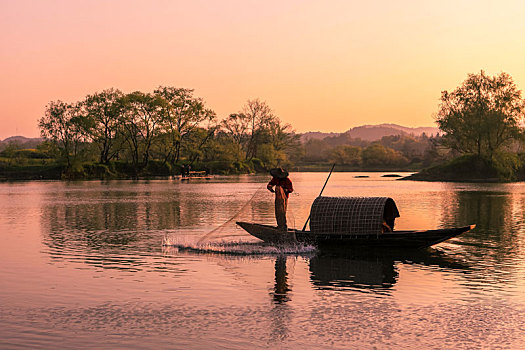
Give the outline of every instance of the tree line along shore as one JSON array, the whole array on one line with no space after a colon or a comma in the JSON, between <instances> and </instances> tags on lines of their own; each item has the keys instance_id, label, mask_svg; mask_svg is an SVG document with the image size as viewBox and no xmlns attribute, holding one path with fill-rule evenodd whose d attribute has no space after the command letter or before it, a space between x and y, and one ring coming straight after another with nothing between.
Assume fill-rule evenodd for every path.
<instances>
[{"instance_id":1,"label":"tree line along shore","mask_svg":"<svg viewBox=\"0 0 525 350\"><path fill-rule=\"evenodd\" d=\"M235 174L265 172L277 165L295 171L327 171L332 163L338 164L338 171L419 171L409 179L436 181L516 181L525 179L525 154L522 150L524 138L524 100L508 73L488 77L482 70L479 74L469 74L466 80L452 92L443 91L436 118L441 133L434 135L389 135L373 141L352 137L345 133L316 138L311 138L295 133L291 125L283 123L267 103L258 99L249 100L237 111L220 120L191 89L161 86L152 92L134 92L126 94L116 89L109 89L86 96L83 100L71 103L58 100L49 103L39 121L42 139L39 143L26 144L14 141L0 146L0 179L96 179L133 178L180 175L183 167L190 165L194 171L204 171L209 174Z\"/></svg>"}]
</instances>

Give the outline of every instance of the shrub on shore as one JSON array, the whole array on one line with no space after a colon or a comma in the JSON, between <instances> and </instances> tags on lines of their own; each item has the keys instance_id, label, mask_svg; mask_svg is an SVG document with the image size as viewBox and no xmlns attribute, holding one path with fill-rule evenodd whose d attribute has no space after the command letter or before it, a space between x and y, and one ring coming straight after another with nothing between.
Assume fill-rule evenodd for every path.
<instances>
[{"instance_id":1,"label":"shrub on shore","mask_svg":"<svg viewBox=\"0 0 525 350\"><path fill-rule=\"evenodd\" d=\"M454 159L446 163L425 169L407 178L409 180L434 181L455 181L462 182L466 181L471 182L483 181L496 182L503 182L521 180L525 171L521 166L522 163L519 156L511 153L504 153L490 159L473 155L465 155Z\"/></svg>"},{"instance_id":2,"label":"shrub on shore","mask_svg":"<svg viewBox=\"0 0 525 350\"><path fill-rule=\"evenodd\" d=\"M65 167L58 164L42 164L20 165L10 165L4 162L0 162L0 180L47 180L60 179Z\"/></svg>"}]
</instances>

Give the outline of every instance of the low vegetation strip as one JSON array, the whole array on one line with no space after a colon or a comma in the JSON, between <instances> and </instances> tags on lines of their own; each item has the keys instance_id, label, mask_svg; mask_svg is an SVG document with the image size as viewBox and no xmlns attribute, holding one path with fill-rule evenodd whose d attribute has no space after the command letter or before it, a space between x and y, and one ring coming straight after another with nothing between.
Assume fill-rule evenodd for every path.
<instances>
[{"instance_id":1,"label":"low vegetation strip","mask_svg":"<svg viewBox=\"0 0 525 350\"><path fill-rule=\"evenodd\" d=\"M447 163L431 167L409 176L402 179L404 180L434 181L469 182L494 182L521 181L525 180L525 170L522 166L515 169L514 168L502 167L491 160L480 158L475 155L466 155L455 159Z\"/></svg>"},{"instance_id":2,"label":"low vegetation strip","mask_svg":"<svg viewBox=\"0 0 525 350\"><path fill-rule=\"evenodd\" d=\"M452 92L443 91L436 120L441 133L434 135L421 134L409 135L405 128L389 124L379 125L376 134L371 125L353 129L341 134L307 133L303 135L295 133L291 125L281 122L267 103L258 99L249 100L237 111L220 120L201 98L194 96L193 90L161 86L150 93L137 91L126 94L116 89L109 89L86 96L83 100L71 103L58 100L49 102L39 124L43 141L21 142L19 137L6 144L0 142L0 178L7 179L29 178L36 179L60 178L65 179L117 178L179 175L183 169L216 174L233 174L262 172L277 166L303 171L327 171L327 164L337 163L339 171L413 171L424 169L409 179L433 181L513 181L525 179L524 174L525 155L522 151L525 139L523 124L525 102L510 76L505 73L490 77L482 71L478 74L469 74L466 80ZM382 135L380 139L372 140L355 137L357 130L366 130L368 135ZM399 134L385 135L386 130L397 128Z\"/></svg>"}]
</instances>

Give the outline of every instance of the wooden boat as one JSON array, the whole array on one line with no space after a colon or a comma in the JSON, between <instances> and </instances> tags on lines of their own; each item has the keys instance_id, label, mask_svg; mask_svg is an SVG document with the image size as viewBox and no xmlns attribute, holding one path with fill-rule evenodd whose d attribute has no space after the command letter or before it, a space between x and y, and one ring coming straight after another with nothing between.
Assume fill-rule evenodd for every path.
<instances>
[{"instance_id":1,"label":"wooden boat","mask_svg":"<svg viewBox=\"0 0 525 350\"><path fill-rule=\"evenodd\" d=\"M314 233L310 231L294 230L289 229L284 231L274 226L243 222L237 222L237 224L253 236L268 243L284 243L301 242L314 244L323 246L336 245L358 245L377 246L400 247L412 247L416 248L425 247L440 243L475 228L475 225L472 225L456 228L416 231L398 231L386 232L378 234L359 235L345 234L334 235L333 233Z\"/></svg>"},{"instance_id":2,"label":"wooden boat","mask_svg":"<svg viewBox=\"0 0 525 350\"><path fill-rule=\"evenodd\" d=\"M321 246L334 245L359 245L397 247L427 247L439 243L473 229L476 225L445 229L406 231L394 231L395 219L400 215L393 199L386 197L319 197L314 200L311 207L310 218L310 231L302 230L282 230L274 226L243 222L236 223L253 236L269 243L307 242Z\"/></svg>"}]
</instances>

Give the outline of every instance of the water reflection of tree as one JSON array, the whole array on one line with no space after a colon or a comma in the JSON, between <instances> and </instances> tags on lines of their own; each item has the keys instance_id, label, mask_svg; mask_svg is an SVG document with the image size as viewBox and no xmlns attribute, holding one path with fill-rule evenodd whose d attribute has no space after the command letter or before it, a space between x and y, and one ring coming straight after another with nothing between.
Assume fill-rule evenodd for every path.
<instances>
[{"instance_id":1,"label":"water reflection of tree","mask_svg":"<svg viewBox=\"0 0 525 350\"><path fill-rule=\"evenodd\" d=\"M513 215L513 211L512 194L504 192L466 191L461 191L457 192L451 192L451 197L442 210L443 214L442 221L444 226L458 226L475 223L477 226L475 231L460 236L460 242L468 243L475 247L486 247L489 245L494 248L497 255L513 253L518 249L516 226L518 223ZM471 253L480 254L485 254L485 252L474 249Z\"/></svg>"},{"instance_id":2,"label":"water reflection of tree","mask_svg":"<svg viewBox=\"0 0 525 350\"><path fill-rule=\"evenodd\" d=\"M520 255L520 229L523 225L523 216L520 203L513 200L516 195L511 192L493 191L451 191L448 200L443 203L442 214L442 226L461 226L467 224L477 224L476 229L461 236L454 240L455 245L445 247L463 256L467 260L473 262L472 266L477 266L474 276L485 280L487 285L495 285L501 282L506 282L509 278L508 272L515 270L516 260Z\"/></svg>"},{"instance_id":3,"label":"water reflection of tree","mask_svg":"<svg viewBox=\"0 0 525 350\"><path fill-rule=\"evenodd\" d=\"M42 242L50 248L46 251L53 260L65 260L85 263L94 266L115 269L138 270L149 264L138 252L160 251L163 234L163 230L177 227L181 220L181 205L180 196L167 197L147 191L128 191L110 190L101 186L101 190L88 190L60 191L50 194L51 198L41 207ZM163 269L169 269L169 266L158 266Z\"/></svg>"},{"instance_id":4,"label":"water reflection of tree","mask_svg":"<svg viewBox=\"0 0 525 350\"><path fill-rule=\"evenodd\" d=\"M161 252L161 243L165 233L181 228L182 235L188 229L208 227L222 223L231 218L232 213L242 205L238 198L220 188L210 192L210 188L195 183L190 186L173 186L165 188L163 182L161 190L156 184L131 183L123 182L102 184L94 182L69 185L65 184L60 190L50 193L41 207L41 229L43 243L49 247L46 251L54 259L63 259L93 263L93 256L98 255L97 265L103 259L107 259L105 266L116 266L115 258L126 255L136 257L140 261L140 255L136 252ZM268 210L268 206L261 204L255 207L257 212ZM228 234L232 227L227 227Z\"/></svg>"},{"instance_id":5,"label":"water reflection of tree","mask_svg":"<svg viewBox=\"0 0 525 350\"><path fill-rule=\"evenodd\" d=\"M148 237L148 231L155 230L161 230L175 227L180 221L180 201L161 202L135 201L109 201L105 203L96 203L92 204L78 197L78 204L58 205L49 205L42 208L42 224L45 237L44 241L48 244L62 246L70 244L82 244L91 249L106 248L110 246L126 246Z\"/></svg>"},{"instance_id":6,"label":"water reflection of tree","mask_svg":"<svg viewBox=\"0 0 525 350\"><path fill-rule=\"evenodd\" d=\"M230 208L239 203L233 199L224 201L219 195L216 199L208 194L208 200L203 200L202 194L189 191L162 191L158 192L142 191L138 187L137 191L115 191L111 190L75 191L60 191L53 194L49 204L42 207L41 217L44 234L63 243L70 241L82 241L95 248L105 244L126 245L136 241L151 231L159 231L177 228L196 227L221 223L227 220L231 214ZM221 202L222 206L217 205L217 201Z\"/></svg>"}]
</instances>

